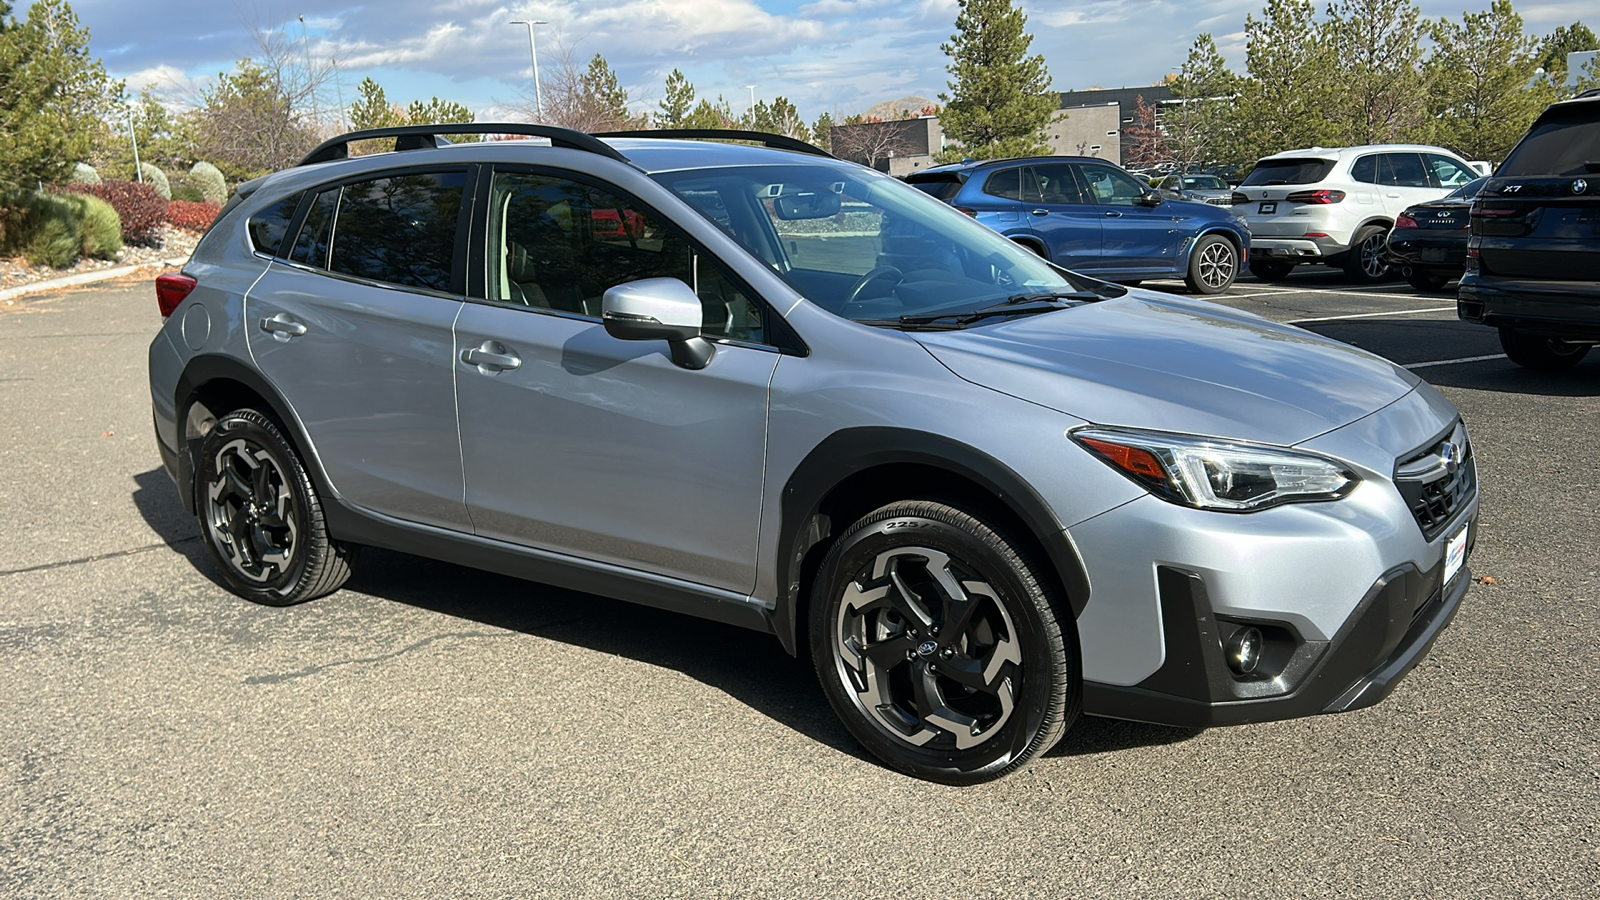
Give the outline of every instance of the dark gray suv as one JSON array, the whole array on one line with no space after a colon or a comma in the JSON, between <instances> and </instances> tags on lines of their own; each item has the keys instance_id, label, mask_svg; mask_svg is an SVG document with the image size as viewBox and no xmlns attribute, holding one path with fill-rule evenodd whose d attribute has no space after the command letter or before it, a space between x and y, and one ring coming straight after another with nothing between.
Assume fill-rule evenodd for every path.
<instances>
[{"instance_id":1,"label":"dark gray suv","mask_svg":"<svg viewBox=\"0 0 1600 900\"><path fill-rule=\"evenodd\" d=\"M812 658L827 697L856 737L889 765L924 778L966 784L1005 775L1052 745L1082 713L1199 727L1350 710L1378 702L1427 651L1464 598L1478 497L1471 443L1453 406L1405 370L1351 347L1210 303L1114 286L1060 269L914 188L782 137L719 132L744 144L706 143L703 132L594 137L554 127L466 126L546 139L450 145L422 127L347 134L316 149L298 166L241 186L181 272L157 280L165 324L149 349L155 426L164 461L230 587L258 603L293 604L338 589L364 546L387 547L751 627ZM394 138L397 152L348 159L352 140Z\"/></svg>"}]
</instances>

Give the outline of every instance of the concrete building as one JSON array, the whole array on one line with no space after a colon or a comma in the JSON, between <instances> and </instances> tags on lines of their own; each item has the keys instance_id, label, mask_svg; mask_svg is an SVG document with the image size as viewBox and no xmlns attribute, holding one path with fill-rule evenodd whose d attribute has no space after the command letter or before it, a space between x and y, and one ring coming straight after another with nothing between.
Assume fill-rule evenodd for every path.
<instances>
[{"instance_id":1,"label":"concrete building","mask_svg":"<svg viewBox=\"0 0 1600 900\"><path fill-rule=\"evenodd\" d=\"M1045 130L1051 154L1093 156L1121 163L1121 134L1125 125L1132 125L1138 97L1142 96L1147 104L1157 106L1172 99L1170 89L1165 86L1067 92L1059 94L1061 107ZM934 156L948 147L938 116L922 116L914 118L834 127L831 133L833 152L841 158L865 164L898 177L935 165Z\"/></svg>"}]
</instances>

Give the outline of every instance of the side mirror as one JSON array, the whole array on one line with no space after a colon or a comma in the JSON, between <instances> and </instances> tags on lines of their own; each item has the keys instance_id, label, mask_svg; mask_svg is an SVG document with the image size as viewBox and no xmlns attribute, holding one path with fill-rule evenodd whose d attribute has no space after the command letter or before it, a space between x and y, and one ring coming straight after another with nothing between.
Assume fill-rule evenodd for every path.
<instances>
[{"instance_id":1,"label":"side mirror","mask_svg":"<svg viewBox=\"0 0 1600 900\"><path fill-rule=\"evenodd\" d=\"M1161 192L1157 191L1149 191L1144 194L1139 201L1140 205L1151 207L1162 205L1163 199Z\"/></svg>"},{"instance_id":2,"label":"side mirror","mask_svg":"<svg viewBox=\"0 0 1600 900\"><path fill-rule=\"evenodd\" d=\"M693 289L680 280L672 278L650 278L618 285L607 290L602 297L602 322L608 334L618 339L632 341L667 340L672 362L683 368L699 370L710 363L716 346L702 337L703 305Z\"/></svg>"}]
</instances>

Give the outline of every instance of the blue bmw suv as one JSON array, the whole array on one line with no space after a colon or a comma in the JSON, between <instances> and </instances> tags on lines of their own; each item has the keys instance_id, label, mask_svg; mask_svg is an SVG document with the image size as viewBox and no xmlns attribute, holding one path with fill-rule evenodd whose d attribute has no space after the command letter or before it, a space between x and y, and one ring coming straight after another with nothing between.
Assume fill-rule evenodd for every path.
<instances>
[{"instance_id":1,"label":"blue bmw suv","mask_svg":"<svg viewBox=\"0 0 1600 900\"><path fill-rule=\"evenodd\" d=\"M1226 291L1245 264L1251 237L1244 221L1225 206L1169 199L1120 167L1097 158L1052 156L962 163L931 168L910 175L906 182L972 216L980 222L1060 266L1102 279L1129 284L1152 278L1183 278L1191 291L1210 295Z\"/></svg>"}]
</instances>

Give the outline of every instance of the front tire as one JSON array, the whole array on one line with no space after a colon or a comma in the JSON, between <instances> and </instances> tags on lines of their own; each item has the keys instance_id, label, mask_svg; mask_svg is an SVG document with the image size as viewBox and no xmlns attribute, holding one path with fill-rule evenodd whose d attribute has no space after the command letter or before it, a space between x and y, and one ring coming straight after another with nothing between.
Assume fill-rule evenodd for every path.
<instances>
[{"instance_id":1,"label":"front tire","mask_svg":"<svg viewBox=\"0 0 1600 900\"><path fill-rule=\"evenodd\" d=\"M232 591L254 602L283 607L337 591L350 576L354 550L329 538L317 493L298 457L271 419L255 409L239 409L220 418L202 443L196 467L196 498L202 537Z\"/></svg>"},{"instance_id":2,"label":"front tire","mask_svg":"<svg viewBox=\"0 0 1600 900\"><path fill-rule=\"evenodd\" d=\"M1055 744L1080 713L1082 686L1075 627L1071 617L1057 617L1061 605L1042 568L1013 539L966 512L932 501L905 501L882 507L853 524L831 547L812 586L809 623L813 661L826 696L851 733L880 760L907 774L949 784L973 784L1005 776Z\"/></svg>"},{"instance_id":3,"label":"front tire","mask_svg":"<svg viewBox=\"0 0 1600 900\"><path fill-rule=\"evenodd\" d=\"M1571 343L1555 339L1534 336L1520 333L1508 328L1500 328L1500 340L1507 357L1519 366L1544 371L1564 371L1576 366L1589 352L1589 345Z\"/></svg>"},{"instance_id":4,"label":"front tire","mask_svg":"<svg viewBox=\"0 0 1600 900\"><path fill-rule=\"evenodd\" d=\"M1201 238L1192 251L1185 282L1190 291L1209 295L1221 293L1229 288L1238 275L1238 255L1232 243L1219 235L1208 235Z\"/></svg>"},{"instance_id":5,"label":"front tire","mask_svg":"<svg viewBox=\"0 0 1600 900\"><path fill-rule=\"evenodd\" d=\"M1387 239L1387 230L1381 226L1369 225L1356 232L1344 263L1344 270L1349 281L1359 284L1374 284L1384 281L1390 275L1390 268L1383 258Z\"/></svg>"}]
</instances>

